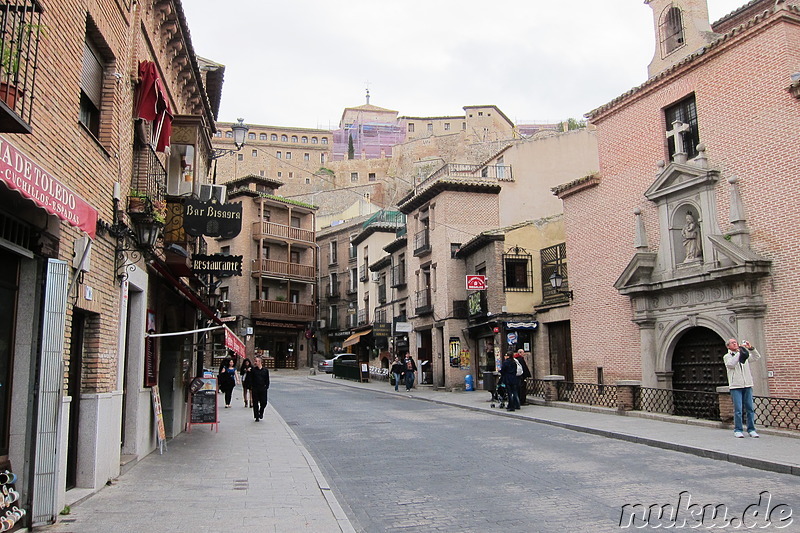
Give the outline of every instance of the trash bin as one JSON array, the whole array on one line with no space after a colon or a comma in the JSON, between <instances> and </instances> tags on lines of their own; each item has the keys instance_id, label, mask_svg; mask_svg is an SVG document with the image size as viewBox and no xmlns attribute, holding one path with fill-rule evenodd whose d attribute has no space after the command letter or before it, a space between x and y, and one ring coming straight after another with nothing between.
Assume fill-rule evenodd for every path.
<instances>
[{"instance_id":1,"label":"trash bin","mask_svg":"<svg viewBox=\"0 0 800 533\"><path fill-rule=\"evenodd\" d=\"M483 376L484 390L494 393L496 390L496 375L491 371L484 371Z\"/></svg>"},{"instance_id":2,"label":"trash bin","mask_svg":"<svg viewBox=\"0 0 800 533\"><path fill-rule=\"evenodd\" d=\"M474 386L473 375L469 374L465 376L465 390L468 391L474 391Z\"/></svg>"}]
</instances>

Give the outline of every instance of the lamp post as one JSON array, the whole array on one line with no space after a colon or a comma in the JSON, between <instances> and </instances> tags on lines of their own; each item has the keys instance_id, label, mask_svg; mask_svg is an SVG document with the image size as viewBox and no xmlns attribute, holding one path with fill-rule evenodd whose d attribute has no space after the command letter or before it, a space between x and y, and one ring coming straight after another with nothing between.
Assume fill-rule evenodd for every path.
<instances>
[{"instance_id":1,"label":"lamp post","mask_svg":"<svg viewBox=\"0 0 800 533\"><path fill-rule=\"evenodd\" d=\"M564 294L568 295L569 299L572 300L574 299L573 290L563 291L561 289L563 282L563 277L558 271L554 271L549 278L551 286L556 292L560 294Z\"/></svg>"},{"instance_id":2,"label":"lamp post","mask_svg":"<svg viewBox=\"0 0 800 533\"><path fill-rule=\"evenodd\" d=\"M213 148L210 156L211 160L215 160L238 151L246 144L246 137L250 127L243 123L243 118L238 118L236 123L231 126L231 130L233 131L234 148Z\"/></svg>"}]
</instances>

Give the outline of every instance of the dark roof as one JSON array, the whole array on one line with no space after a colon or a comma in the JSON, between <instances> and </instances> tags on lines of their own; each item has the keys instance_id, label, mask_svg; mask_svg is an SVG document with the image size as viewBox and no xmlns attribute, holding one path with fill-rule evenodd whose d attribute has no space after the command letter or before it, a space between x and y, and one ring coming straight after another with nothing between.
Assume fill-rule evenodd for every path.
<instances>
[{"instance_id":1,"label":"dark roof","mask_svg":"<svg viewBox=\"0 0 800 533\"><path fill-rule=\"evenodd\" d=\"M398 208L403 214L408 214L427 202L434 198L440 193L446 191L460 191L493 194L499 194L501 187L498 183L484 180L456 179L439 179L423 190L418 192L412 191L398 202Z\"/></svg>"},{"instance_id":2,"label":"dark roof","mask_svg":"<svg viewBox=\"0 0 800 533\"><path fill-rule=\"evenodd\" d=\"M391 265L391 256L387 256L389 255L383 257L369 266L369 270L375 272L380 270L386 267Z\"/></svg>"},{"instance_id":3,"label":"dark roof","mask_svg":"<svg viewBox=\"0 0 800 533\"><path fill-rule=\"evenodd\" d=\"M383 250L388 253L392 253L399 250L404 248L407 244L407 234L398 238L385 246L384 246Z\"/></svg>"}]
</instances>

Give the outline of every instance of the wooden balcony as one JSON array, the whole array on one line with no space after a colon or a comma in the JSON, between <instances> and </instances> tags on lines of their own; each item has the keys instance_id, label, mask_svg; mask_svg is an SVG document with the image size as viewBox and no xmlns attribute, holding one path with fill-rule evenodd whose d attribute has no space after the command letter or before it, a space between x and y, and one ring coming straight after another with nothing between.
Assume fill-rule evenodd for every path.
<instances>
[{"instance_id":1,"label":"wooden balcony","mask_svg":"<svg viewBox=\"0 0 800 533\"><path fill-rule=\"evenodd\" d=\"M266 221L258 221L253 223L253 239L259 239L263 238L280 242L292 242L305 244L309 246L314 245L315 232L314 231Z\"/></svg>"},{"instance_id":2,"label":"wooden balcony","mask_svg":"<svg viewBox=\"0 0 800 533\"><path fill-rule=\"evenodd\" d=\"M269 259L253 259L251 268L253 277L267 277L271 276L308 281L314 281L315 277L315 267L311 265L306 265Z\"/></svg>"},{"instance_id":3,"label":"wooden balcony","mask_svg":"<svg viewBox=\"0 0 800 533\"><path fill-rule=\"evenodd\" d=\"M305 304L282 301L266 300L255 300L251 302L251 317L265 319L283 319L303 321L310 321L315 318L316 306L312 304Z\"/></svg>"}]
</instances>

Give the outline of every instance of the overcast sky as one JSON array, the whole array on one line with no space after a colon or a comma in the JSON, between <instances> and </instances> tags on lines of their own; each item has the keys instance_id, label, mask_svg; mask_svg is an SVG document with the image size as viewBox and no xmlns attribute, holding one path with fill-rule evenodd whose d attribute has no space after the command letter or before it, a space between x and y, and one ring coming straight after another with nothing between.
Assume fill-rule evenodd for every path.
<instances>
[{"instance_id":1,"label":"overcast sky","mask_svg":"<svg viewBox=\"0 0 800 533\"><path fill-rule=\"evenodd\" d=\"M654 46L651 9L641 0L481 0L236 0L182 0L196 54L226 65L219 121L231 121L242 116L247 123L281 126L336 128L344 108L365 103L365 90L368 84L372 103L407 116L463 115L463 106L495 104L514 122L553 121L579 117L645 81ZM707 0L712 22L745 4L747 0Z\"/></svg>"}]
</instances>

